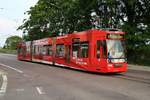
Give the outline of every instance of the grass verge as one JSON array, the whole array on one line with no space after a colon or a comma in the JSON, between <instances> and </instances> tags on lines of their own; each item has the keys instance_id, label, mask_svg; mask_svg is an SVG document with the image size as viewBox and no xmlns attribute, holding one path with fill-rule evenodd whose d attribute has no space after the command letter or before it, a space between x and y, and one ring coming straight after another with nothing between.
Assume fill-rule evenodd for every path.
<instances>
[{"instance_id":1,"label":"grass verge","mask_svg":"<svg viewBox=\"0 0 150 100\"><path fill-rule=\"evenodd\" d=\"M5 49L1 49L0 47L0 53L4 53L11 54L17 54L17 51L15 50Z\"/></svg>"}]
</instances>

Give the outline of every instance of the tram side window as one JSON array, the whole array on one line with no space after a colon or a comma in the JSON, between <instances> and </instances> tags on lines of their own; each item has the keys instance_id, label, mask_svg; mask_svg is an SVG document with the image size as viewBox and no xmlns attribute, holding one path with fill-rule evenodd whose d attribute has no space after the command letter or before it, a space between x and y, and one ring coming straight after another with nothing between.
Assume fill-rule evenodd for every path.
<instances>
[{"instance_id":1,"label":"tram side window","mask_svg":"<svg viewBox=\"0 0 150 100\"><path fill-rule=\"evenodd\" d=\"M80 57L83 58L87 58L88 56L88 48L89 48L88 44L89 46L88 42L83 42L85 43L81 43L80 50L81 48L81 53Z\"/></svg>"},{"instance_id":2,"label":"tram side window","mask_svg":"<svg viewBox=\"0 0 150 100\"><path fill-rule=\"evenodd\" d=\"M21 48L18 48L17 51L18 54L20 54L21 50Z\"/></svg>"},{"instance_id":3,"label":"tram side window","mask_svg":"<svg viewBox=\"0 0 150 100\"><path fill-rule=\"evenodd\" d=\"M34 49L34 53L35 55L40 54L40 50L39 46L36 46L35 44Z\"/></svg>"},{"instance_id":4,"label":"tram side window","mask_svg":"<svg viewBox=\"0 0 150 100\"><path fill-rule=\"evenodd\" d=\"M56 56L63 57L65 57L65 54L64 51L65 53L64 49L64 45L63 44L59 44L57 45L56 46Z\"/></svg>"},{"instance_id":5,"label":"tram side window","mask_svg":"<svg viewBox=\"0 0 150 100\"><path fill-rule=\"evenodd\" d=\"M48 45L47 47L46 45L46 54L48 55L52 55L52 45Z\"/></svg>"},{"instance_id":6,"label":"tram side window","mask_svg":"<svg viewBox=\"0 0 150 100\"><path fill-rule=\"evenodd\" d=\"M33 54L36 54L36 46L34 44L33 49Z\"/></svg>"},{"instance_id":7,"label":"tram side window","mask_svg":"<svg viewBox=\"0 0 150 100\"><path fill-rule=\"evenodd\" d=\"M44 55L48 54L46 53L47 49L47 46L43 46L42 50L42 54Z\"/></svg>"},{"instance_id":8,"label":"tram side window","mask_svg":"<svg viewBox=\"0 0 150 100\"><path fill-rule=\"evenodd\" d=\"M22 53L22 48L20 46L17 50L18 54Z\"/></svg>"},{"instance_id":9,"label":"tram side window","mask_svg":"<svg viewBox=\"0 0 150 100\"><path fill-rule=\"evenodd\" d=\"M36 54L39 54L39 46L36 46Z\"/></svg>"},{"instance_id":10,"label":"tram side window","mask_svg":"<svg viewBox=\"0 0 150 100\"><path fill-rule=\"evenodd\" d=\"M39 50L39 54L42 55L43 53L43 46L38 46Z\"/></svg>"},{"instance_id":11,"label":"tram side window","mask_svg":"<svg viewBox=\"0 0 150 100\"><path fill-rule=\"evenodd\" d=\"M96 55L99 60L100 56L100 40L98 40L97 43L97 48Z\"/></svg>"},{"instance_id":12,"label":"tram side window","mask_svg":"<svg viewBox=\"0 0 150 100\"><path fill-rule=\"evenodd\" d=\"M30 46L27 46L26 49L26 50L29 54L30 50Z\"/></svg>"},{"instance_id":13,"label":"tram side window","mask_svg":"<svg viewBox=\"0 0 150 100\"><path fill-rule=\"evenodd\" d=\"M43 45L43 50L42 54L45 55L52 55L52 46L50 45L45 45L44 47Z\"/></svg>"},{"instance_id":14,"label":"tram side window","mask_svg":"<svg viewBox=\"0 0 150 100\"><path fill-rule=\"evenodd\" d=\"M79 55L80 43L73 43L72 46L72 57L76 58L80 56Z\"/></svg>"}]
</instances>

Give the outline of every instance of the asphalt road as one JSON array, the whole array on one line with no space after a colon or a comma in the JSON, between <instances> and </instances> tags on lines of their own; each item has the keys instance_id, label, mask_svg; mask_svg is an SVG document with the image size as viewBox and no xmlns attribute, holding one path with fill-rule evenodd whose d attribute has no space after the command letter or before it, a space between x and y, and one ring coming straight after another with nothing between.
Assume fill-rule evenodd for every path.
<instances>
[{"instance_id":1,"label":"asphalt road","mask_svg":"<svg viewBox=\"0 0 150 100\"><path fill-rule=\"evenodd\" d=\"M3 77L0 81L0 100L150 100L150 72L146 71L132 70L129 69L128 72L120 74L110 74L108 75L104 74L100 74L90 73L64 68L53 66L34 63L18 61L14 55L10 55L0 54L0 73L3 73L0 77L3 76Z\"/></svg>"}]
</instances>

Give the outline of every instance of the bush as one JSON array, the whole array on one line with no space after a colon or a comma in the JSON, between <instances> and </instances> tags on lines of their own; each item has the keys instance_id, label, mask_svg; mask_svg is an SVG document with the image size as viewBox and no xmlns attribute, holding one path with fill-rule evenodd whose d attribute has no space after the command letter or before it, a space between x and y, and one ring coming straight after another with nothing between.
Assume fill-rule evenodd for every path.
<instances>
[{"instance_id":1,"label":"bush","mask_svg":"<svg viewBox=\"0 0 150 100\"><path fill-rule=\"evenodd\" d=\"M150 64L150 46L141 46L143 47L138 47L133 50L129 50L127 56L128 54L128 62L134 64L147 65L149 66Z\"/></svg>"}]
</instances>

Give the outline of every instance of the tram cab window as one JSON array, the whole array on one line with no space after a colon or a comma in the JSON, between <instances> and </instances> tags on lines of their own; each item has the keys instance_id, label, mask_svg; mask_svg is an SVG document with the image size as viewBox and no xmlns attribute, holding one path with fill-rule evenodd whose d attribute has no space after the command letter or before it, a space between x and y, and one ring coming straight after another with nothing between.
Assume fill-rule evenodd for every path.
<instances>
[{"instance_id":1,"label":"tram cab window","mask_svg":"<svg viewBox=\"0 0 150 100\"><path fill-rule=\"evenodd\" d=\"M56 56L63 57L65 57L64 45L62 44L57 44L56 47Z\"/></svg>"},{"instance_id":2,"label":"tram cab window","mask_svg":"<svg viewBox=\"0 0 150 100\"><path fill-rule=\"evenodd\" d=\"M78 41L77 43L73 43L72 46L72 57L75 58L79 57L79 55L80 43Z\"/></svg>"},{"instance_id":3,"label":"tram cab window","mask_svg":"<svg viewBox=\"0 0 150 100\"><path fill-rule=\"evenodd\" d=\"M88 49L89 45L88 47L88 42L84 42L83 44L82 42L80 47L81 53L80 57L83 58L87 58L88 56Z\"/></svg>"}]
</instances>

